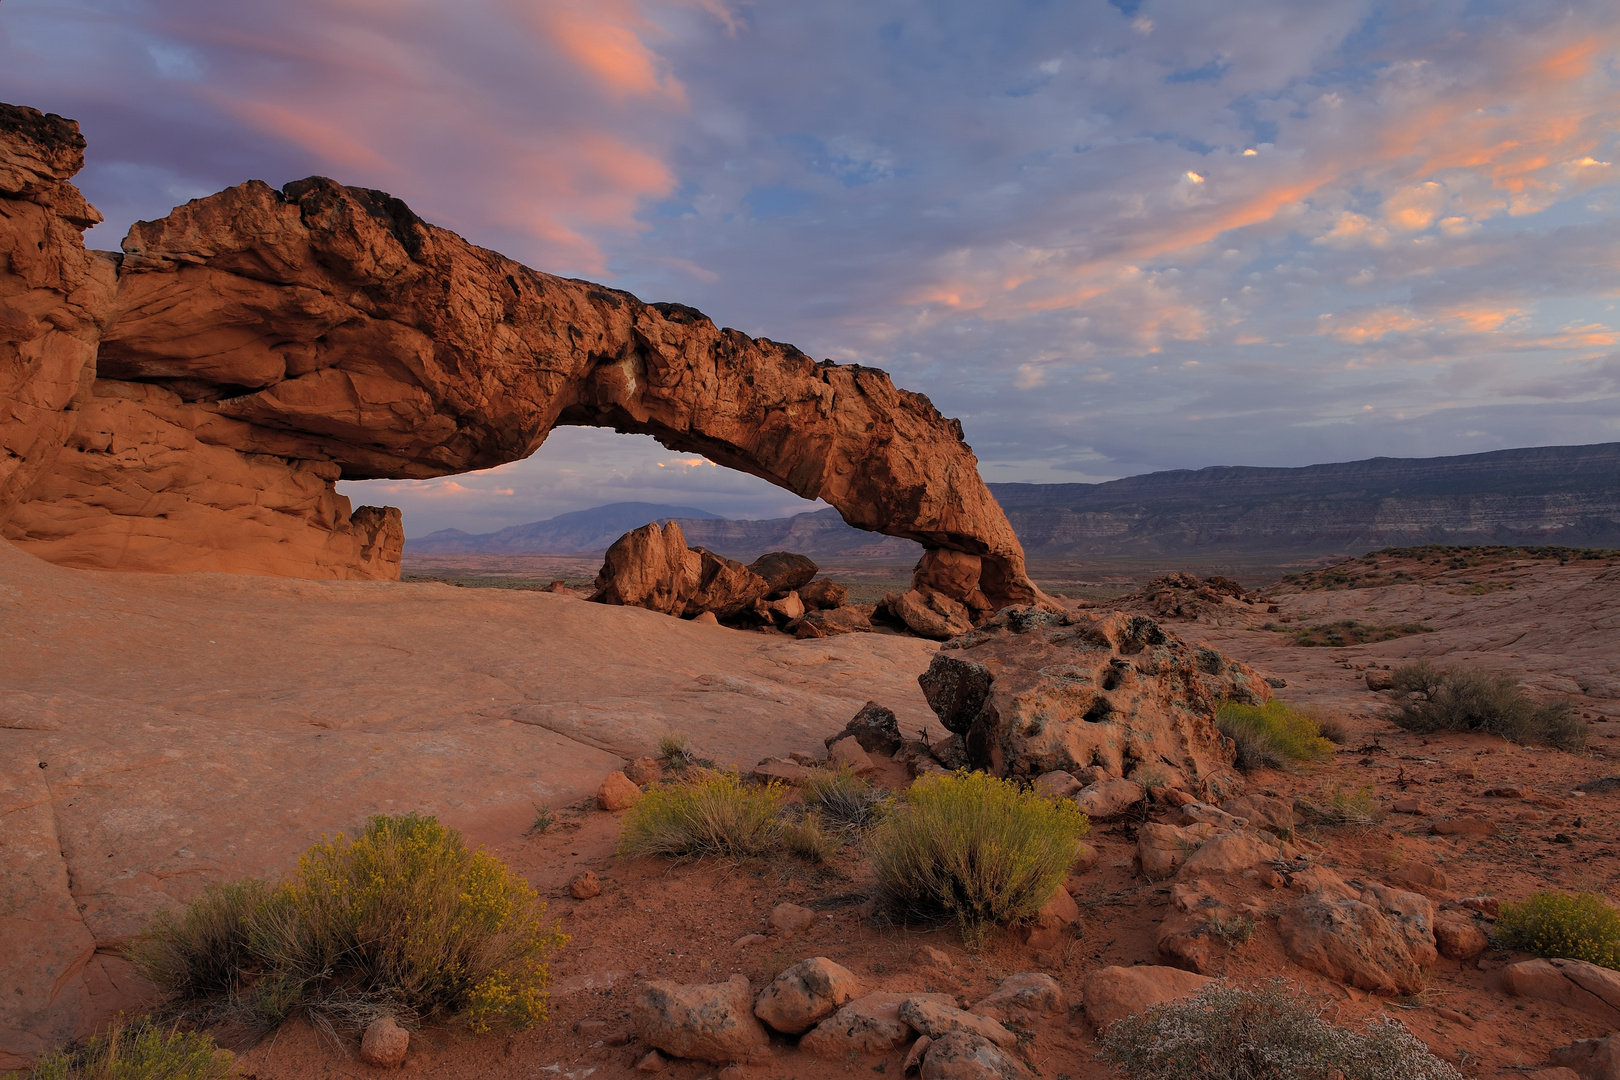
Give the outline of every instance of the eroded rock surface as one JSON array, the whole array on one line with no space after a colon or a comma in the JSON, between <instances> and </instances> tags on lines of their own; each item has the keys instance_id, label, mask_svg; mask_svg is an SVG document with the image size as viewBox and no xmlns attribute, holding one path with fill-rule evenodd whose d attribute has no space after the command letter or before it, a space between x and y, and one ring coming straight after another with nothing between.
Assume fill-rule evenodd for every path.
<instances>
[{"instance_id":1,"label":"eroded rock surface","mask_svg":"<svg viewBox=\"0 0 1620 1080\"><path fill-rule=\"evenodd\" d=\"M532 454L559 423L640 433L833 505L848 523L961 554L919 563L918 583L956 602L996 606L1042 599L1025 575L1022 548L983 481L958 424L875 368L815 362L794 347L721 328L689 306L644 303L628 293L537 272L427 223L387 194L310 177L277 190L255 180L186 204L159 221L137 223L124 241L114 298L112 262L85 253L76 230L99 219L67 181L82 161L83 143L71 123L8 107L0 131L0 196L9 201L0 247L9 259L0 289L1 392L24 405L4 420L0 505L16 502L4 535L47 559L107 569L196 569L226 547L237 549L233 570L288 573L269 550L305 529L340 534L350 528L346 507L330 488L336 478L427 478L491 467ZM166 476L182 474L187 501L259 530L169 522L164 510L102 504L111 490L167 491ZM89 375L109 384L97 396L122 403L84 431L65 415L73 401L89 400ZM72 435L76 449L64 475L51 479L48 457ZM270 493L268 510L241 494L255 486ZM307 576L344 576L335 564L318 562ZM373 576L387 556L346 576Z\"/></svg>"},{"instance_id":2,"label":"eroded rock surface","mask_svg":"<svg viewBox=\"0 0 1620 1080\"><path fill-rule=\"evenodd\" d=\"M970 764L999 774L1032 777L1059 770L1076 775L1096 766L1108 780L1094 783L1097 809L1110 814L1119 798L1130 804L1141 799L1142 787L1132 784L1128 798L1103 791L1109 780L1134 779L1219 797L1238 789L1230 744L1214 727L1214 709L1221 700L1260 702L1272 696L1263 678L1245 665L1223 658L1218 668L1199 659L1201 653L1145 617L1116 612L1095 616L1082 612L1063 615L1013 607L944 646L918 680L931 707L947 729L964 736Z\"/></svg>"}]
</instances>

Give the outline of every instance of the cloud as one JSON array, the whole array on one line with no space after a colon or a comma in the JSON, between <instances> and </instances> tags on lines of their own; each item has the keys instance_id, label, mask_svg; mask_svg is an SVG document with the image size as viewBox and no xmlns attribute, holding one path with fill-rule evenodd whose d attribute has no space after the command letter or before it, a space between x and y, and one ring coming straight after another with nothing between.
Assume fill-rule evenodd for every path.
<instances>
[{"instance_id":1,"label":"cloud","mask_svg":"<svg viewBox=\"0 0 1620 1080\"><path fill-rule=\"evenodd\" d=\"M878 365L958 417L991 479L1115 475L1146 468L1235 463L1283 464L1620 438L1620 390L1611 374L1620 296L1620 9L1601 0L1522 6L1447 0L1395 9L1366 0L1238 0L1215 6L874 1L768 5L677 0L321 0L256 5L180 0L6 0L0 7L0 95L80 117L92 144L83 186L109 218L93 240L111 247L131 219L254 175L277 182L316 171L394 191L426 217L549 271L611 279L649 299L693 303L723 324L794 343L816 356ZM538 461L513 465L512 496L473 495L492 519L526 498L554 505L634 488L692 504L725 470L676 468L668 456L631 465L591 449L553 484ZM766 511L777 496L759 486L713 494Z\"/></svg>"}]
</instances>

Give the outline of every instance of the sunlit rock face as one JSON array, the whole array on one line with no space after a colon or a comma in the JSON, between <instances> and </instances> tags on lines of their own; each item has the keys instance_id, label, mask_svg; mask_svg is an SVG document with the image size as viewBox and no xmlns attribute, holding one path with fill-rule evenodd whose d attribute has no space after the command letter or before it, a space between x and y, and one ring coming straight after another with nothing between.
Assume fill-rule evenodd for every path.
<instances>
[{"instance_id":1,"label":"sunlit rock face","mask_svg":"<svg viewBox=\"0 0 1620 1080\"><path fill-rule=\"evenodd\" d=\"M57 441L69 448L59 475L33 478L4 525L7 537L49 559L115 569L219 569L304 576L396 576L399 547L387 522L355 521L331 486L337 479L426 478L486 468L526 457L560 424L590 425L643 434L833 505L853 525L976 557L977 579L921 571L932 588L1001 604L1039 599L1025 574L1022 548L980 476L958 424L872 367L815 362L791 346L717 327L701 313L678 304L645 304L626 292L539 273L424 222L396 198L314 177L276 190L256 180L187 204L160 221L137 223L126 239L90 385L78 389L96 417Z\"/></svg>"}]
</instances>

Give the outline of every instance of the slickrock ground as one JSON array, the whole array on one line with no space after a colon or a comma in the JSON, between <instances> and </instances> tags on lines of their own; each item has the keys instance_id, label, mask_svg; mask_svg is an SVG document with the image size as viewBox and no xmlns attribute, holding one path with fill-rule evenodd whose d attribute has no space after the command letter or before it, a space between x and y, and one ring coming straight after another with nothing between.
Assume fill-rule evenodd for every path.
<instances>
[{"instance_id":1,"label":"slickrock ground","mask_svg":"<svg viewBox=\"0 0 1620 1080\"><path fill-rule=\"evenodd\" d=\"M869 877L853 849L830 866L614 859L621 817L580 801L607 772L672 728L715 757L740 762L820 747L868 697L892 706L907 729L932 721L915 683L936 646L885 634L807 641L693 625L653 613L586 604L571 596L405 584L292 582L219 576L149 577L65 571L0 548L0 655L23 658L0 675L8 882L23 869L10 838L36 828L40 850L63 851L33 874L45 904L51 880L85 913L79 948L114 945L161 896L187 897L206 879L285 870L297 849L376 810L431 809L484 843L547 894L574 940L557 958L552 1021L526 1032L480 1036L432 1026L414 1035L404 1070L431 1077L632 1077L645 1053L628 1019L635 985L648 977L707 983L744 973L756 992L776 973L805 957L826 956L856 973L863 991L939 992L971 1004L1013 972L1046 971L1063 986L1069 1010L1038 1022L1020 1053L1047 1080L1106 1077L1080 998L1086 976L1103 966L1150 963L1175 882L1143 879L1133 862L1142 823L1174 820L1169 806L1098 824L1088 839L1101 858L1073 882L1081 920L1054 945L1035 949L1006 933L970 954L952 929L874 927L862 906ZM1503 559L1489 565L1400 564L1409 580L1382 587L1271 593L1279 610L1227 600L1198 620L1162 619L1165 630L1217 648L1288 684L1277 694L1347 721L1349 738L1329 764L1249 776L1249 791L1289 799L1368 789L1384 820L1363 830L1302 826L1299 835L1323 847L1316 863L1350 880L1421 891L1439 907L1468 896L1516 899L1547 886L1614 892L1620 877L1620 794L1577 795L1574 785L1619 771L1608 730L1620 737L1620 635L1616 635L1620 564ZM1501 969L1525 956L1489 950L1473 961L1437 960L1420 995L1382 1000L1289 963L1276 924L1298 890L1244 884L1260 913L1252 940L1218 948L1211 975L1294 979L1346 1024L1388 1012L1473 1077L1515 1077L1546 1065L1551 1048L1614 1031L1607 1021L1568 1007L1504 993ZM1518 747L1478 735L1409 736L1381 720L1361 666L1422 656L1472 660L1523 676L1533 688L1575 688L1595 734L1589 756ZM247 1074L263 1079L381 1074L296 1021L241 1053ZM769 1062L743 1066L726 1077L900 1076L902 1051L851 1062L808 1059L777 1037ZM1301 648L1276 630L1352 618L1381 625L1423 621L1437 631L1349 649ZM104 950L86 970L85 986L110 1005L128 973ZM796 934L766 933L772 907L787 900L816 911L814 926ZM69 911L20 936L34 947L56 947L73 933ZM1458 817L1491 821L1494 836L1434 836L1432 825ZM566 806L550 831L529 836L530 799ZM586 868L600 876L601 894L575 901L568 883ZM665 1076L716 1077L715 1066L669 1061ZM899 788L907 776L885 762L878 781ZM1393 813L1396 799L1417 799L1420 813ZM1512 798L1484 794L1506 784L1528 789Z\"/></svg>"}]
</instances>

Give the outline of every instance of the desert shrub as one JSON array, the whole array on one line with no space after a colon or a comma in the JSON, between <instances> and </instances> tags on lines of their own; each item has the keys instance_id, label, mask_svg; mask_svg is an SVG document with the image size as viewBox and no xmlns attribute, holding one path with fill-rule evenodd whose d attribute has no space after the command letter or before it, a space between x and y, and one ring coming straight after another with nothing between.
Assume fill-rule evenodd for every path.
<instances>
[{"instance_id":1,"label":"desert shrub","mask_svg":"<svg viewBox=\"0 0 1620 1080\"><path fill-rule=\"evenodd\" d=\"M1576 959L1610 968L1620 969L1620 913L1601 896L1593 893L1572 894L1548 891L1536 893L1523 902L1502 904L1494 932L1502 944L1541 956Z\"/></svg>"},{"instance_id":2,"label":"desert shrub","mask_svg":"<svg viewBox=\"0 0 1620 1080\"><path fill-rule=\"evenodd\" d=\"M1430 1052L1425 1044L1397 1022L1386 1018L1372 1021L1362 1032L1329 1023L1285 981L1275 980L1247 989L1221 983L1209 984L1194 997L1160 1005L1111 1025L1102 1036L1100 1054L1134 1080L1462 1080L1462 1073Z\"/></svg>"},{"instance_id":3,"label":"desert shrub","mask_svg":"<svg viewBox=\"0 0 1620 1080\"><path fill-rule=\"evenodd\" d=\"M667 761L674 767L679 767L687 762L688 747L686 737L672 732L661 735L658 745L659 756Z\"/></svg>"},{"instance_id":4,"label":"desert shrub","mask_svg":"<svg viewBox=\"0 0 1620 1080\"><path fill-rule=\"evenodd\" d=\"M719 856L737 858L764 856L780 849L784 842L782 809L785 792L780 785L749 786L734 772L708 773L691 782L656 786L648 790L629 811L621 830L617 853L623 856L659 855L673 857Z\"/></svg>"},{"instance_id":5,"label":"desert shrub","mask_svg":"<svg viewBox=\"0 0 1620 1080\"><path fill-rule=\"evenodd\" d=\"M430 817L374 817L353 842L339 836L305 851L294 876L275 888L245 885L206 893L179 917L161 913L130 950L131 960L153 981L187 999L242 987L241 1001L263 1020L275 1021L296 1010L360 1020L385 1012L460 1016L478 1031L498 1022L523 1027L545 1018L550 953L567 941L529 884L487 853L468 850L459 834ZM207 953L211 941L231 942L233 972L221 979L221 961Z\"/></svg>"},{"instance_id":6,"label":"desert shrub","mask_svg":"<svg viewBox=\"0 0 1620 1080\"><path fill-rule=\"evenodd\" d=\"M796 820L789 819L782 823L782 847L790 854L809 862L817 864L829 861L837 854L841 846L841 839L834 830L829 828L821 814L811 811Z\"/></svg>"},{"instance_id":7,"label":"desert shrub","mask_svg":"<svg viewBox=\"0 0 1620 1080\"><path fill-rule=\"evenodd\" d=\"M1323 735L1317 722L1278 698L1259 706L1228 702L1221 704L1217 711L1217 728L1236 743L1237 765L1246 770L1263 767L1285 768L1299 762L1317 761L1333 756L1333 746Z\"/></svg>"},{"instance_id":8,"label":"desert shrub","mask_svg":"<svg viewBox=\"0 0 1620 1080\"><path fill-rule=\"evenodd\" d=\"M1368 785L1352 790L1341 784L1336 784L1321 800L1302 800L1306 816L1316 824L1330 827L1361 828L1372 826L1382 819L1383 813L1373 798L1372 787Z\"/></svg>"},{"instance_id":9,"label":"desert shrub","mask_svg":"<svg viewBox=\"0 0 1620 1080\"><path fill-rule=\"evenodd\" d=\"M1077 856L1080 839L1089 829L1089 819L1070 801L1045 798L986 773L960 773L919 778L869 836L869 855L882 895L893 909L908 917L957 919L970 943L981 941L987 924L1012 922L1033 916L1054 894Z\"/></svg>"},{"instance_id":10,"label":"desert shrub","mask_svg":"<svg viewBox=\"0 0 1620 1080\"><path fill-rule=\"evenodd\" d=\"M250 939L253 915L266 904L271 893L265 883L255 879L210 885L179 914L161 908L145 933L135 940L127 955L152 982L188 998L235 991L242 973L255 965Z\"/></svg>"},{"instance_id":11,"label":"desert shrub","mask_svg":"<svg viewBox=\"0 0 1620 1080\"><path fill-rule=\"evenodd\" d=\"M1530 698L1511 676L1470 667L1436 668L1424 660L1393 669L1392 687L1387 693L1393 703L1388 719L1404 729L1422 733L1441 730L1474 731L1499 736L1517 743L1546 745L1565 750L1579 750L1586 745L1588 729L1568 700L1539 703Z\"/></svg>"},{"instance_id":12,"label":"desert shrub","mask_svg":"<svg viewBox=\"0 0 1620 1080\"><path fill-rule=\"evenodd\" d=\"M1433 628L1421 623L1382 625L1365 624L1354 620L1344 620L1335 623L1287 629L1298 645L1305 647L1342 647L1397 639L1401 637L1434 632ZM1377 577L1376 573L1367 576Z\"/></svg>"},{"instance_id":13,"label":"desert shrub","mask_svg":"<svg viewBox=\"0 0 1620 1080\"><path fill-rule=\"evenodd\" d=\"M848 765L842 765L837 768L816 770L805 782L802 789L806 804L815 807L827 824L848 829L863 829L875 823L882 811L884 796L871 784L855 775Z\"/></svg>"},{"instance_id":14,"label":"desert shrub","mask_svg":"<svg viewBox=\"0 0 1620 1080\"><path fill-rule=\"evenodd\" d=\"M240 1076L231 1053L217 1047L207 1034L163 1030L145 1019L128 1025L119 1018L108 1031L75 1048L54 1052L43 1057L30 1072L6 1075L29 1080L226 1080Z\"/></svg>"},{"instance_id":15,"label":"desert shrub","mask_svg":"<svg viewBox=\"0 0 1620 1080\"><path fill-rule=\"evenodd\" d=\"M1348 727L1342 718L1334 716L1315 716L1321 736L1336 745L1344 745L1348 742L1350 734Z\"/></svg>"}]
</instances>

